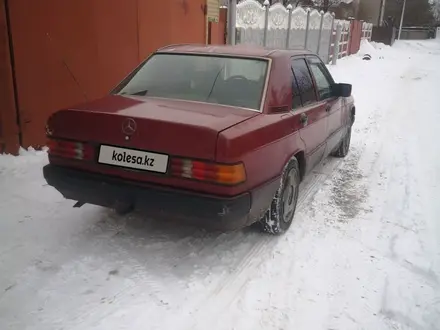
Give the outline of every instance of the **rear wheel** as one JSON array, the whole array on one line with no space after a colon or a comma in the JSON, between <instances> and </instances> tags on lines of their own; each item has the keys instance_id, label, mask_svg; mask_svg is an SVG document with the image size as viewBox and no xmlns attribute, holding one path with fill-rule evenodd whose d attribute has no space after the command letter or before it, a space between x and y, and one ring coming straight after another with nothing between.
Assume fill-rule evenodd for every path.
<instances>
[{"instance_id":1,"label":"rear wheel","mask_svg":"<svg viewBox=\"0 0 440 330\"><path fill-rule=\"evenodd\" d=\"M340 158L342 158L346 157L349 151L351 139L351 126L350 126L347 131L344 137L340 143L339 147L332 153L332 156Z\"/></svg>"},{"instance_id":2,"label":"rear wheel","mask_svg":"<svg viewBox=\"0 0 440 330\"><path fill-rule=\"evenodd\" d=\"M280 235L284 233L288 230L292 223L296 209L298 197L300 178L300 172L298 163L296 159L293 159L287 166L281 179L280 186L273 199L270 208L260 221L262 231L274 235Z\"/></svg>"}]
</instances>

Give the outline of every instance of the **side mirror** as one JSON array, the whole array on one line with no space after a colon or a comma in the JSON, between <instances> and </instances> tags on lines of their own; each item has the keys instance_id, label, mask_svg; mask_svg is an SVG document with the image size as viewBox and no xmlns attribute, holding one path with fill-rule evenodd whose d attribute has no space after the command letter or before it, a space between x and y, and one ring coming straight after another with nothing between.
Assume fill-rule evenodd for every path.
<instances>
[{"instance_id":1,"label":"side mirror","mask_svg":"<svg viewBox=\"0 0 440 330\"><path fill-rule=\"evenodd\" d=\"M334 84L332 87L333 95L337 97L350 97L352 93L352 85L350 84L340 83L338 84Z\"/></svg>"}]
</instances>

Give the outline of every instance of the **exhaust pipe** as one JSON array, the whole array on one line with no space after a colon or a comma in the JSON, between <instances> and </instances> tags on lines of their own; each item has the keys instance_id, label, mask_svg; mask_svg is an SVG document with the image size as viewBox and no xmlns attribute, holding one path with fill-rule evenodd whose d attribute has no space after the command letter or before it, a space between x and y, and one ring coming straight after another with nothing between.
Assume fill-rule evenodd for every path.
<instances>
[{"instance_id":1,"label":"exhaust pipe","mask_svg":"<svg viewBox=\"0 0 440 330\"><path fill-rule=\"evenodd\" d=\"M83 202L77 201L74 205L73 207L75 208L79 208L83 206L85 203Z\"/></svg>"},{"instance_id":2,"label":"exhaust pipe","mask_svg":"<svg viewBox=\"0 0 440 330\"><path fill-rule=\"evenodd\" d=\"M123 201L119 200L114 204L114 208L115 212L119 215L125 215L132 212L134 210L134 206L133 203L127 201Z\"/></svg>"}]
</instances>

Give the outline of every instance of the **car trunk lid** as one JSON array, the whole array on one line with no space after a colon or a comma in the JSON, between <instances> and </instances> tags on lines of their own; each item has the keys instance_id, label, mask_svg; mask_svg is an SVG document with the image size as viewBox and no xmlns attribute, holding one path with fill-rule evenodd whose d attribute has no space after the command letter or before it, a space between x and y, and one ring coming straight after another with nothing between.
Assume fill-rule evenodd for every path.
<instances>
[{"instance_id":1,"label":"car trunk lid","mask_svg":"<svg viewBox=\"0 0 440 330\"><path fill-rule=\"evenodd\" d=\"M161 154L215 161L217 137L220 132L239 123L258 115L256 111L206 103L154 98L130 97L112 95L70 109L59 111L49 119L49 127L54 137L71 140L88 142L97 146L104 145L153 152Z\"/></svg>"}]
</instances>

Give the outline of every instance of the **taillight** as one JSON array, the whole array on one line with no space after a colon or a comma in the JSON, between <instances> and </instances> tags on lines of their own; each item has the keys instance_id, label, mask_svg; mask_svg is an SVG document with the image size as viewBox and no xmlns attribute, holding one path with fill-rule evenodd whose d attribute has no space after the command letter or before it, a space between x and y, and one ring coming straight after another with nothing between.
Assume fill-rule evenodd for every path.
<instances>
[{"instance_id":1,"label":"taillight","mask_svg":"<svg viewBox=\"0 0 440 330\"><path fill-rule=\"evenodd\" d=\"M89 145L81 142L77 142L61 140L49 139L47 145L49 154L55 156L66 158L82 160L91 160L93 156L93 148Z\"/></svg>"},{"instance_id":2,"label":"taillight","mask_svg":"<svg viewBox=\"0 0 440 330\"><path fill-rule=\"evenodd\" d=\"M176 158L171 159L171 175L179 177L220 184L229 185L236 185L245 181L246 179L246 175L244 165L240 163L232 165L212 163L205 162L188 159Z\"/></svg>"}]
</instances>

